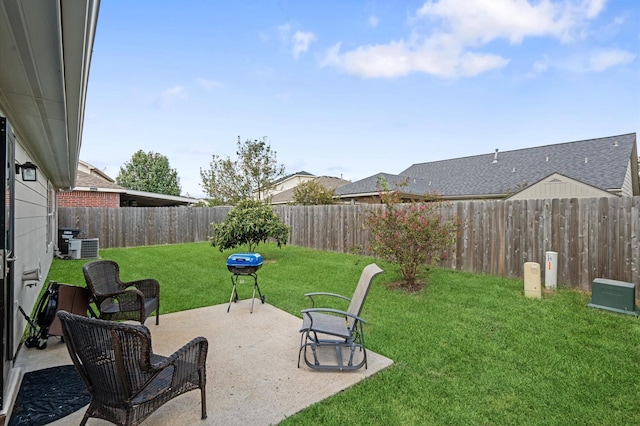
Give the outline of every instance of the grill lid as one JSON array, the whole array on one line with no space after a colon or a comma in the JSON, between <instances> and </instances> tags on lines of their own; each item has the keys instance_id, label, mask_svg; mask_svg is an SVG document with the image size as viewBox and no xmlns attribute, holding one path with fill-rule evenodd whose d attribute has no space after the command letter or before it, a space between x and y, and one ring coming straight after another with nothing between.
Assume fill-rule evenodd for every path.
<instances>
[{"instance_id":1,"label":"grill lid","mask_svg":"<svg viewBox=\"0 0 640 426\"><path fill-rule=\"evenodd\" d=\"M263 265L263 257L258 253L236 253L238 254L233 254L228 257L226 264L229 271L236 274L248 274L256 272Z\"/></svg>"}]
</instances>

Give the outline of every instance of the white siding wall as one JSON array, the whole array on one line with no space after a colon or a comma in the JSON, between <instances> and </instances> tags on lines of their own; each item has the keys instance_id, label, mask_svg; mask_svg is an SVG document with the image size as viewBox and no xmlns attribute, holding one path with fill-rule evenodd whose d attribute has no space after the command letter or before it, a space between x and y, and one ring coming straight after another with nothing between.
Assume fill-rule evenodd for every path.
<instances>
[{"instance_id":1,"label":"white siding wall","mask_svg":"<svg viewBox=\"0 0 640 426\"><path fill-rule=\"evenodd\" d=\"M632 175L632 173L631 160L628 165L623 184L622 188L621 195L626 196L633 196Z\"/></svg>"},{"instance_id":2,"label":"white siding wall","mask_svg":"<svg viewBox=\"0 0 640 426\"><path fill-rule=\"evenodd\" d=\"M25 312L30 315L43 286L53 258L54 244L57 240L56 220L46 218L52 213L55 218L55 199L50 200L48 205L48 197L55 197L55 191L51 190L46 176L38 169L36 182L23 182L20 175L15 175L15 234L14 251L16 259L14 263L14 293L15 299L13 309L16 320L14 324L14 348L17 348L27 324L23 316L18 312L18 305L22 306ZM22 278L23 272L39 267L41 271L41 278L35 286L28 286L35 281L23 282ZM27 161L32 161L18 142L16 146L16 161L22 164ZM48 233L47 226L53 227Z\"/></svg>"},{"instance_id":3,"label":"white siding wall","mask_svg":"<svg viewBox=\"0 0 640 426\"><path fill-rule=\"evenodd\" d=\"M274 188L273 193L278 193L290 189L294 188L298 185L305 182L315 179L315 176L307 176L297 175L287 179L279 182L276 188Z\"/></svg>"}]
</instances>

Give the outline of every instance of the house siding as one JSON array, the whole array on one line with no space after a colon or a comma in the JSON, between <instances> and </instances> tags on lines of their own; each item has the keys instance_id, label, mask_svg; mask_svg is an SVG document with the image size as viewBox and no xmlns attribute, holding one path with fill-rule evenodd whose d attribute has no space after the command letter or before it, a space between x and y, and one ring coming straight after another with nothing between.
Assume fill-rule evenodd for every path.
<instances>
[{"instance_id":1,"label":"house siding","mask_svg":"<svg viewBox=\"0 0 640 426\"><path fill-rule=\"evenodd\" d=\"M18 310L19 305L28 313L31 313L39 295L52 262L55 245L57 229L57 220L48 217L51 204L55 207L55 199L49 201L49 197L55 197L55 191L51 191L47 176L38 169L36 182L23 182L17 174L15 180L14 251L14 301L6 307L13 310L15 320L13 324L12 342L14 352L18 347L27 323ZM23 272L40 267L42 279L37 282L33 281L23 282L22 277ZM32 160L18 142L16 146L16 161L20 163ZM47 226L51 227L48 233Z\"/></svg>"},{"instance_id":2,"label":"house siding","mask_svg":"<svg viewBox=\"0 0 640 426\"><path fill-rule=\"evenodd\" d=\"M551 199L564 198L587 198L614 197L616 195L585 184L558 174L554 174L508 198L512 200Z\"/></svg>"},{"instance_id":3,"label":"house siding","mask_svg":"<svg viewBox=\"0 0 640 426\"><path fill-rule=\"evenodd\" d=\"M310 175L296 175L286 178L279 182L267 193L267 197L270 197L281 192L294 188L300 184L306 182L313 180L317 177L316 176Z\"/></svg>"},{"instance_id":4,"label":"house siding","mask_svg":"<svg viewBox=\"0 0 640 426\"><path fill-rule=\"evenodd\" d=\"M632 172L631 161L630 162L626 172L621 191L621 195L626 196L633 196Z\"/></svg>"},{"instance_id":5,"label":"house siding","mask_svg":"<svg viewBox=\"0 0 640 426\"><path fill-rule=\"evenodd\" d=\"M58 206L61 207L111 207L120 207L120 196L118 193L89 191L77 191L75 190L70 192L63 192L58 194Z\"/></svg>"}]
</instances>

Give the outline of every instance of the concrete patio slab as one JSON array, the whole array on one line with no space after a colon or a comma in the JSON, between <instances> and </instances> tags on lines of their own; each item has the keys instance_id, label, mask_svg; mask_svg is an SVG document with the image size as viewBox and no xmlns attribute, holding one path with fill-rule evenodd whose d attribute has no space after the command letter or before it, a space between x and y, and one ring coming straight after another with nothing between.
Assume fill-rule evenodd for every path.
<instances>
[{"instance_id":1,"label":"concrete patio slab","mask_svg":"<svg viewBox=\"0 0 640 426\"><path fill-rule=\"evenodd\" d=\"M168 355L196 336L205 336L209 342L207 365L207 399L208 419L200 420L200 393L195 390L166 403L145 422L156 425L272 425L311 405L345 389L391 365L392 360L368 350L368 368L350 372L322 372L311 370L303 364L297 369L298 350L300 339L299 329L302 320L267 303L263 304L256 300L251 314L251 298L232 304L229 314L225 304L162 315L158 327L153 318L146 321L152 335L154 353ZM15 364L26 372L48 367L72 363L63 342L50 337L48 348L42 350L21 348ZM85 408L51 424L60 425L80 424ZM90 419L87 425L105 425L110 423L97 419Z\"/></svg>"}]
</instances>

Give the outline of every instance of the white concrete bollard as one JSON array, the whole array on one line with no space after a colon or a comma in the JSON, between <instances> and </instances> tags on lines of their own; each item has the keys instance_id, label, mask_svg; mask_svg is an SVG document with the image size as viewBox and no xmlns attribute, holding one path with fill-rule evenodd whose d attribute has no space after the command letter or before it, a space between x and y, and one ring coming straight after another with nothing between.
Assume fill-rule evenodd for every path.
<instances>
[{"instance_id":1,"label":"white concrete bollard","mask_svg":"<svg viewBox=\"0 0 640 426\"><path fill-rule=\"evenodd\" d=\"M524 262L524 292L526 297L535 298L542 298L541 286L541 282L540 265L536 262Z\"/></svg>"}]
</instances>

